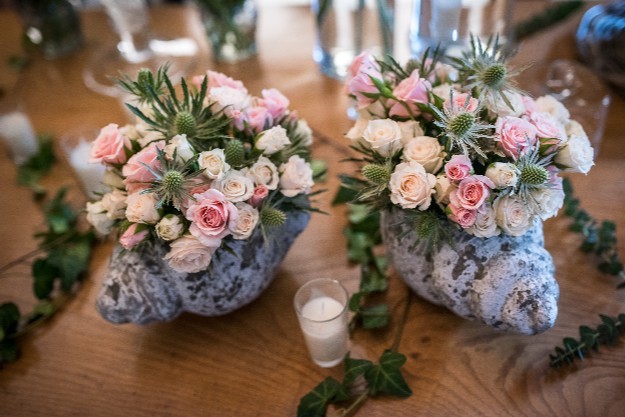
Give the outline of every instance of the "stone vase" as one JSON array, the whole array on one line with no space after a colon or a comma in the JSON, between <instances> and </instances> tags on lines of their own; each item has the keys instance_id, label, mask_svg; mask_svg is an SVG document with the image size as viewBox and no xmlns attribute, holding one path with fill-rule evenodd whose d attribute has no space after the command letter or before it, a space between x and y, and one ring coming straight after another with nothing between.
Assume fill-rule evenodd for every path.
<instances>
[{"instance_id":1,"label":"stone vase","mask_svg":"<svg viewBox=\"0 0 625 417\"><path fill-rule=\"evenodd\" d=\"M530 335L540 333L552 327L556 319L559 288L554 276L554 265L551 256L545 249L541 222L537 219L528 232L519 237L504 235L487 238L475 237L449 225L453 246L446 243L428 253L424 242L418 242L416 233L407 220L405 211L394 208L382 213L381 226L383 237L391 263L402 278L418 295L435 304L445 306L459 316L482 322L496 329Z\"/></svg>"},{"instance_id":2,"label":"stone vase","mask_svg":"<svg viewBox=\"0 0 625 417\"><path fill-rule=\"evenodd\" d=\"M124 251L119 245L115 248L109 262L109 269L96 302L96 308L105 320L117 324L131 322L141 324L157 321L170 321L185 311L206 316L219 316L229 313L246 305L258 297L270 284L279 265L297 236L304 230L311 218L308 212L290 212L283 226L273 229L266 241L258 229L248 240L232 240L229 246L231 250L221 248L214 254L209 268L205 271L189 274L177 272L170 268L162 258L169 248L164 244L155 244L136 251Z\"/></svg>"}]
</instances>

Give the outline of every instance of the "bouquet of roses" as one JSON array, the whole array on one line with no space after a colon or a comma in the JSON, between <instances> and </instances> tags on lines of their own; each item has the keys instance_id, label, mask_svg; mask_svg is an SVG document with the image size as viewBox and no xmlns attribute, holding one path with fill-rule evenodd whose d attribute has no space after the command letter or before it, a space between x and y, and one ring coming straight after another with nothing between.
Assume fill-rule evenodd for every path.
<instances>
[{"instance_id":1,"label":"bouquet of roses","mask_svg":"<svg viewBox=\"0 0 625 417\"><path fill-rule=\"evenodd\" d=\"M204 76L194 77L190 85L182 79L179 92L173 86L164 67L156 73L140 69L136 81L124 76L120 81L121 86L134 96L133 104L126 104L138 118L138 123L121 127L113 123L102 128L91 149L91 162L104 164L107 169L103 180L111 189L98 201L87 203L87 219L102 235L118 230L120 243L127 251L150 241L168 245L169 250L164 257L175 271L191 273L202 271L209 266L212 256L218 248L227 247L230 239L247 239L255 232L267 237L269 229L283 225L290 210L310 210L309 194L313 185L313 174L309 162L312 133L305 121L289 110L289 100L276 89L262 90L262 97L252 97L242 83L220 73L210 71Z\"/></svg>"},{"instance_id":2,"label":"bouquet of roses","mask_svg":"<svg viewBox=\"0 0 625 417\"><path fill-rule=\"evenodd\" d=\"M525 233L537 218L544 220L555 215L563 202L560 172L588 172L593 163L593 149L581 125L570 118L568 110L551 95L533 99L517 88L513 78L519 73L508 67L496 41L485 45L476 40L462 58L440 63L438 51L425 54L421 60L411 60L403 68L391 58L380 62L364 52L351 65L346 87L359 109L359 119L346 136L351 140L353 148L363 155L360 159L362 177L346 177L345 184L358 191L358 200L378 209L395 206L414 214L415 224L421 238L437 241L446 230L441 226L450 223L475 236L488 237L504 234L519 236Z\"/></svg>"}]
</instances>

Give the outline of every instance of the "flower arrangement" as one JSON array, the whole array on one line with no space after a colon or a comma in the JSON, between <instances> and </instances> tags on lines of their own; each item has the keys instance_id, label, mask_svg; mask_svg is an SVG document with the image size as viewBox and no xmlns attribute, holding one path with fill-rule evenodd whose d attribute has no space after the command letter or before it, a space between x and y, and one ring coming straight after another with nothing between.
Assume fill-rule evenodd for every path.
<instances>
[{"instance_id":1,"label":"flower arrangement","mask_svg":"<svg viewBox=\"0 0 625 417\"><path fill-rule=\"evenodd\" d=\"M139 70L136 81L124 76L119 84L135 97L133 104L126 105L138 118L138 123L121 127L113 123L102 128L91 149L91 162L104 164L107 169L103 180L111 189L97 201L87 203L87 219L101 235L118 231L119 243L128 251L140 245L157 242L167 245L169 250L164 257L170 267L179 272L193 273L207 269L215 252L218 248L227 248L231 239L246 240L254 233L262 233L267 239L271 228L283 225L291 210L310 210L309 194L313 185L313 173L309 162L312 133L306 122L289 109L289 100L276 89L264 89L261 97L251 96L242 82L209 70L206 75L194 77L189 85L183 78L178 93L168 78L166 66L153 73L146 69Z\"/></svg>"},{"instance_id":2,"label":"flower arrangement","mask_svg":"<svg viewBox=\"0 0 625 417\"><path fill-rule=\"evenodd\" d=\"M523 235L537 218L544 220L555 215L564 201L560 172L588 172L593 164L593 149L581 125L570 117L566 108L552 96L533 98L521 91L515 84L516 71L507 66L496 39L485 44L475 41L463 57L441 62L438 51L425 53L421 60L411 60L403 67L389 57L386 61L376 60L367 53L360 54L350 66L346 89L358 108L359 118L346 136L352 141L352 148L364 156L358 159L361 177L346 177L346 184L359 192L358 200L379 210L394 206L413 214L419 237L436 244L446 234L444 224L451 224L474 236L489 237L504 234L515 236Z\"/></svg>"}]
</instances>

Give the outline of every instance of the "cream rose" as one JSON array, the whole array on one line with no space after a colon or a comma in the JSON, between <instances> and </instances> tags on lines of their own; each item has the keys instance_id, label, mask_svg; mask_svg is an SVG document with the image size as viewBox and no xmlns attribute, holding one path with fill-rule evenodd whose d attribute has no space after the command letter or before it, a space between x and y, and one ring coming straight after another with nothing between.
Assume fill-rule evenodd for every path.
<instances>
[{"instance_id":1,"label":"cream rose","mask_svg":"<svg viewBox=\"0 0 625 417\"><path fill-rule=\"evenodd\" d=\"M485 176L493 182L496 188L515 187L518 181L519 171L515 164L510 163L496 162L489 165L486 171Z\"/></svg>"},{"instance_id":2,"label":"cream rose","mask_svg":"<svg viewBox=\"0 0 625 417\"><path fill-rule=\"evenodd\" d=\"M102 183L112 189L116 188L120 189L124 189L123 179L120 173L115 169L106 169L102 179Z\"/></svg>"},{"instance_id":3,"label":"cream rose","mask_svg":"<svg viewBox=\"0 0 625 417\"><path fill-rule=\"evenodd\" d=\"M345 135L351 142L353 144L361 144L365 145L366 143L363 138L364 131L367 127L369 120L364 118L358 118L355 123L352 127Z\"/></svg>"},{"instance_id":4,"label":"cream rose","mask_svg":"<svg viewBox=\"0 0 625 417\"><path fill-rule=\"evenodd\" d=\"M209 92L209 101L214 104L214 110L218 111L223 109L225 114L231 117L233 112L242 110L249 107L251 98L245 90L225 86L211 88Z\"/></svg>"},{"instance_id":5,"label":"cream rose","mask_svg":"<svg viewBox=\"0 0 625 417\"><path fill-rule=\"evenodd\" d=\"M265 185L270 190L275 190L279 183L279 175L277 167L268 158L261 156L249 169L246 173L247 177L254 181L255 185Z\"/></svg>"},{"instance_id":6,"label":"cream rose","mask_svg":"<svg viewBox=\"0 0 625 417\"><path fill-rule=\"evenodd\" d=\"M103 195L101 202L102 202L102 206L107 213L107 216L111 219L121 219L125 218L126 199L127 197L126 193L118 189L113 190L113 191Z\"/></svg>"},{"instance_id":7,"label":"cream rose","mask_svg":"<svg viewBox=\"0 0 625 417\"><path fill-rule=\"evenodd\" d=\"M436 177L435 192L434 197L437 204L441 205L445 205L449 204L449 198L450 194L456 190L457 186L449 180L449 178L444 174L440 174Z\"/></svg>"},{"instance_id":8,"label":"cream rose","mask_svg":"<svg viewBox=\"0 0 625 417\"><path fill-rule=\"evenodd\" d=\"M401 142L404 146L411 140L416 137L424 136L425 134L419 123L412 120L408 120L410 121L398 122L397 123L400 129L401 135Z\"/></svg>"},{"instance_id":9,"label":"cream rose","mask_svg":"<svg viewBox=\"0 0 625 417\"><path fill-rule=\"evenodd\" d=\"M475 221L472 226L467 229L468 232L478 237L482 237L486 238L495 236L500 234L501 230L497 227L495 211L490 203L486 203L477 210Z\"/></svg>"},{"instance_id":10,"label":"cream rose","mask_svg":"<svg viewBox=\"0 0 625 417\"><path fill-rule=\"evenodd\" d=\"M422 165L416 162L399 163L391 176L389 186L391 193L391 201L395 204L399 205L403 208L417 208L422 211L427 209L430 205L436 182L436 178L434 175L427 173Z\"/></svg>"},{"instance_id":11,"label":"cream rose","mask_svg":"<svg viewBox=\"0 0 625 417\"><path fill-rule=\"evenodd\" d=\"M108 216L103 206L101 201L97 201L92 203L87 201L86 208L87 213L86 217L87 221L93 226L98 234L102 235L106 235L110 233L114 220L109 217Z\"/></svg>"},{"instance_id":12,"label":"cream rose","mask_svg":"<svg viewBox=\"0 0 625 417\"><path fill-rule=\"evenodd\" d=\"M555 156L555 162L565 167L564 171L569 172L577 172L587 174L594 164L593 159L594 151L587 136L581 135L570 136L566 144Z\"/></svg>"},{"instance_id":13,"label":"cream rose","mask_svg":"<svg viewBox=\"0 0 625 417\"><path fill-rule=\"evenodd\" d=\"M156 224L155 229L158 237L165 241L171 241L179 238L182 234L184 230L184 225L180 217L173 214L167 214Z\"/></svg>"},{"instance_id":14,"label":"cream rose","mask_svg":"<svg viewBox=\"0 0 625 417\"><path fill-rule=\"evenodd\" d=\"M232 230L233 239L246 239L251 236L259 220L259 211L252 206L246 203L238 203L236 206L238 210L238 219L236 225Z\"/></svg>"},{"instance_id":15,"label":"cream rose","mask_svg":"<svg viewBox=\"0 0 625 417\"><path fill-rule=\"evenodd\" d=\"M367 142L368 146L382 156L390 156L397 152L401 148L402 144L401 142L402 134L399 125L394 121L389 119L370 120L363 134L363 139Z\"/></svg>"},{"instance_id":16,"label":"cream rose","mask_svg":"<svg viewBox=\"0 0 625 417\"><path fill-rule=\"evenodd\" d=\"M521 236L529 229L532 224L533 218L527 205L516 195L505 195L496 199L493 205L497 224L505 233L514 236Z\"/></svg>"},{"instance_id":17,"label":"cream rose","mask_svg":"<svg viewBox=\"0 0 625 417\"><path fill-rule=\"evenodd\" d=\"M221 180L231 167L225 160L225 154L223 150L218 148L216 148L209 151L203 151L198 156L198 163L200 168L204 169L204 175L213 180Z\"/></svg>"},{"instance_id":18,"label":"cream rose","mask_svg":"<svg viewBox=\"0 0 625 417\"><path fill-rule=\"evenodd\" d=\"M254 185L251 179L246 177L242 172L235 170L231 170L225 174L223 178L214 182L211 187L221 192L227 200L233 203L245 201L249 199L253 195L254 189Z\"/></svg>"},{"instance_id":19,"label":"cream rose","mask_svg":"<svg viewBox=\"0 0 625 417\"><path fill-rule=\"evenodd\" d=\"M313 179L313 171L309 164L304 159L297 155L292 155L287 162L282 164L279 168L281 174L280 181L280 192L287 197L293 197L301 193L308 194L314 184Z\"/></svg>"},{"instance_id":20,"label":"cream rose","mask_svg":"<svg viewBox=\"0 0 625 417\"><path fill-rule=\"evenodd\" d=\"M554 97L550 95L546 95L536 99L535 104L537 111L542 112L546 112L550 114L557 120L562 124L566 124L566 123L570 117L570 114L567 108L558 100Z\"/></svg>"},{"instance_id":21,"label":"cream rose","mask_svg":"<svg viewBox=\"0 0 625 417\"><path fill-rule=\"evenodd\" d=\"M442 166L445 155L444 148L440 144L436 138L425 136L418 136L409 141L404 147L402 156L402 160L406 162L410 162L412 161L420 163L428 173L436 174Z\"/></svg>"},{"instance_id":22,"label":"cream rose","mask_svg":"<svg viewBox=\"0 0 625 417\"><path fill-rule=\"evenodd\" d=\"M165 147L164 151L169 158L173 158L174 150L178 158L185 162L195 156L195 153L191 145L187 139L186 134L174 136Z\"/></svg>"},{"instance_id":23,"label":"cream rose","mask_svg":"<svg viewBox=\"0 0 625 417\"><path fill-rule=\"evenodd\" d=\"M555 216L563 204L565 195L562 189L545 187L531 192L532 198L535 203L534 211L543 221Z\"/></svg>"},{"instance_id":24,"label":"cream rose","mask_svg":"<svg viewBox=\"0 0 625 417\"><path fill-rule=\"evenodd\" d=\"M271 155L283 149L291 143L284 128L280 126L274 126L272 128L260 133L255 145L256 148L260 150L266 155Z\"/></svg>"},{"instance_id":25,"label":"cream rose","mask_svg":"<svg viewBox=\"0 0 625 417\"><path fill-rule=\"evenodd\" d=\"M209 265L216 248L203 245L197 238L191 235L186 235L171 243L170 250L163 258L171 268L179 272L186 273L196 273L205 270Z\"/></svg>"},{"instance_id":26,"label":"cream rose","mask_svg":"<svg viewBox=\"0 0 625 417\"><path fill-rule=\"evenodd\" d=\"M494 95L488 95L484 103L485 106L493 117L503 117L508 116L519 117L525 113L526 109L522 95L516 92L508 91L504 93L512 107L509 106L500 94Z\"/></svg>"},{"instance_id":27,"label":"cream rose","mask_svg":"<svg viewBox=\"0 0 625 417\"><path fill-rule=\"evenodd\" d=\"M157 198L154 193L147 193L138 192L128 195L126 202L127 203L126 214L126 219L133 223L154 224L160 220L161 216L156 208Z\"/></svg>"}]
</instances>

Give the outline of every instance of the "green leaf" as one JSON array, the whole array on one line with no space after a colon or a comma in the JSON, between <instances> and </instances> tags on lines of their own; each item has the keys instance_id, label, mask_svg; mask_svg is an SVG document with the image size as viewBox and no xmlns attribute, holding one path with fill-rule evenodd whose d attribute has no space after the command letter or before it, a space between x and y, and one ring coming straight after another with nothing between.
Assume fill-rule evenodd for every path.
<instances>
[{"instance_id":1,"label":"green leaf","mask_svg":"<svg viewBox=\"0 0 625 417\"><path fill-rule=\"evenodd\" d=\"M355 200L359 191L341 185L334 198L332 202L332 205L344 204Z\"/></svg>"},{"instance_id":2,"label":"green leaf","mask_svg":"<svg viewBox=\"0 0 625 417\"><path fill-rule=\"evenodd\" d=\"M11 302L7 302L0 305L0 328L3 332L3 338L0 338L0 340L10 336L16 332L18 327L20 317L20 313L19 309L16 304Z\"/></svg>"},{"instance_id":3,"label":"green leaf","mask_svg":"<svg viewBox=\"0 0 625 417\"><path fill-rule=\"evenodd\" d=\"M372 243L370 236L364 233L355 233L348 229L346 229L345 234L348 241L348 259L352 262L356 262L362 264L367 264L371 261L370 250Z\"/></svg>"},{"instance_id":4,"label":"green leaf","mask_svg":"<svg viewBox=\"0 0 625 417\"><path fill-rule=\"evenodd\" d=\"M353 312L358 312L360 309L360 303L362 299L366 294L365 292L355 292L351 297L349 303L349 310Z\"/></svg>"},{"instance_id":5,"label":"green leaf","mask_svg":"<svg viewBox=\"0 0 625 417\"><path fill-rule=\"evenodd\" d=\"M341 383L332 377L328 377L318 385L310 392L300 399L297 414L298 417L324 417L328 404L334 401L341 388Z\"/></svg>"},{"instance_id":6,"label":"green leaf","mask_svg":"<svg viewBox=\"0 0 625 417\"><path fill-rule=\"evenodd\" d=\"M371 265L363 266L361 270L361 279L360 290L368 293L375 292L383 292L387 290L388 286L388 281L384 273L385 269L378 269L378 266L383 265L383 261L377 259L382 257L377 257L373 254L373 258L375 265Z\"/></svg>"},{"instance_id":7,"label":"green leaf","mask_svg":"<svg viewBox=\"0 0 625 417\"><path fill-rule=\"evenodd\" d=\"M402 397L408 397L413 393L402 376L400 369L406 361L406 357L400 353L387 350L380 356L379 364L372 367L365 372L365 377L369 385L370 395L387 394Z\"/></svg>"},{"instance_id":8,"label":"green leaf","mask_svg":"<svg viewBox=\"0 0 625 417\"><path fill-rule=\"evenodd\" d=\"M363 375L373 367L373 363L371 361L363 359L354 359L348 356L345 360L345 373L343 381L343 386L348 386L352 384L359 376Z\"/></svg>"},{"instance_id":9,"label":"green leaf","mask_svg":"<svg viewBox=\"0 0 625 417\"><path fill-rule=\"evenodd\" d=\"M52 137L45 135L38 136L39 148L36 154L32 155L27 161L18 168L18 184L30 187L35 193L40 194L44 192L43 188L39 185L39 180L50 171L56 160L56 155L55 157Z\"/></svg>"},{"instance_id":10,"label":"green leaf","mask_svg":"<svg viewBox=\"0 0 625 417\"><path fill-rule=\"evenodd\" d=\"M33 285L33 289L35 296L39 299L44 299L48 297L53 290L55 278L58 276L58 269L52 265L45 259L36 259L32 265Z\"/></svg>"},{"instance_id":11,"label":"green leaf","mask_svg":"<svg viewBox=\"0 0 625 417\"><path fill-rule=\"evenodd\" d=\"M327 179L327 165L326 161L318 159L313 159L310 164L313 172L313 177L316 182L324 183Z\"/></svg>"},{"instance_id":12,"label":"green leaf","mask_svg":"<svg viewBox=\"0 0 625 417\"><path fill-rule=\"evenodd\" d=\"M361 310L362 324L365 329L382 328L387 326L389 321L389 314L388 305L384 304L372 306Z\"/></svg>"},{"instance_id":13,"label":"green leaf","mask_svg":"<svg viewBox=\"0 0 625 417\"><path fill-rule=\"evenodd\" d=\"M69 292L77 281L81 273L85 271L88 267L89 258L91 253L91 234L84 234L63 245L52 250L48 258L48 262L52 265L57 268L60 276L61 283L61 287L64 291Z\"/></svg>"},{"instance_id":14,"label":"green leaf","mask_svg":"<svg viewBox=\"0 0 625 417\"><path fill-rule=\"evenodd\" d=\"M12 362L16 361L19 355L19 350L17 344L15 340L9 339L4 340L0 341L0 364Z\"/></svg>"},{"instance_id":15,"label":"green leaf","mask_svg":"<svg viewBox=\"0 0 625 417\"><path fill-rule=\"evenodd\" d=\"M65 202L66 188L62 188L57 193L50 203L47 206L45 210L46 219L49 227L53 233L58 234L64 233L72 229L77 219L77 215L69 204Z\"/></svg>"}]
</instances>

